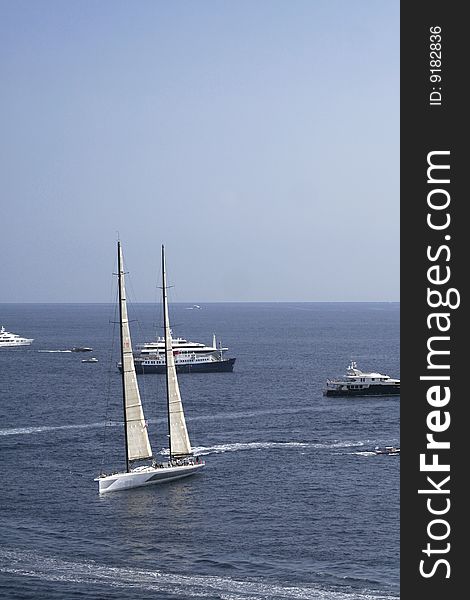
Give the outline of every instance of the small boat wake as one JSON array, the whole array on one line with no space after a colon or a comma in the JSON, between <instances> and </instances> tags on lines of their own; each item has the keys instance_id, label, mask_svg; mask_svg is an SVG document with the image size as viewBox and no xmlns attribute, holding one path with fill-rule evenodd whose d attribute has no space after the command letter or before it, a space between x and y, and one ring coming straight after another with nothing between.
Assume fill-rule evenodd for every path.
<instances>
[{"instance_id":1,"label":"small boat wake","mask_svg":"<svg viewBox=\"0 0 470 600\"><path fill-rule=\"evenodd\" d=\"M396 456L400 456L400 447L393 446L389 446L381 447L377 446L373 449L357 452L352 453L359 456L376 456L381 455Z\"/></svg>"},{"instance_id":2,"label":"small boat wake","mask_svg":"<svg viewBox=\"0 0 470 600\"><path fill-rule=\"evenodd\" d=\"M217 454L229 452L260 450L291 449L295 450L302 449L330 449L356 447L361 447L368 442L360 441L341 441L336 440L329 442L312 442L290 441L269 441L263 442L259 441L247 442L241 442L221 444L207 447L201 446L193 448L195 454L200 455ZM168 454L168 449L164 449L161 454Z\"/></svg>"},{"instance_id":3,"label":"small boat wake","mask_svg":"<svg viewBox=\"0 0 470 600\"><path fill-rule=\"evenodd\" d=\"M73 351L71 350L64 350L55 349L51 350L39 350L36 352L43 353L70 353Z\"/></svg>"},{"instance_id":4,"label":"small boat wake","mask_svg":"<svg viewBox=\"0 0 470 600\"><path fill-rule=\"evenodd\" d=\"M305 441L257 441L226 443L207 446L201 446L193 447L194 454L201 456L212 454L222 454L226 452L283 450L288 449L297 450L320 449L331 450L353 448L361 448L366 445L371 444L371 440L360 440L356 441L346 440L335 440L323 442ZM0 437L4 436L36 434L50 433L55 431L92 429L105 427L123 427L123 423L118 421L109 421L84 424L49 426L31 426L0 429ZM168 456L169 452L168 448L162 448L159 453L163 456ZM373 454L368 451L351 452L350 454L366 455ZM164 422L163 419L158 419L156 421ZM155 421L150 420L151 423Z\"/></svg>"},{"instance_id":5,"label":"small boat wake","mask_svg":"<svg viewBox=\"0 0 470 600\"><path fill-rule=\"evenodd\" d=\"M376 456L376 453L373 451L359 451L357 452L352 452L351 454L359 456Z\"/></svg>"},{"instance_id":6,"label":"small boat wake","mask_svg":"<svg viewBox=\"0 0 470 600\"><path fill-rule=\"evenodd\" d=\"M0 429L0 436L35 434L47 433L55 431L88 429L101 428L105 426L104 422L95 422L97 423L85 424L50 426L31 426L11 428L4 429ZM108 426L121 426L124 424L117 422L110 422L105 425Z\"/></svg>"}]
</instances>

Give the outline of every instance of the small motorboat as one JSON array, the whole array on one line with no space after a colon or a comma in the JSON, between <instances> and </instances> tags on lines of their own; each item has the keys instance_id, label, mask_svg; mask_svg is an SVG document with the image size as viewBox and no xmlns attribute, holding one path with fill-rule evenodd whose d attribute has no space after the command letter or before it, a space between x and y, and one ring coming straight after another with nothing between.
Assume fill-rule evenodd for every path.
<instances>
[{"instance_id":1,"label":"small motorboat","mask_svg":"<svg viewBox=\"0 0 470 600\"><path fill-rule=\"evenodd\" d=\"M98 361L99 360L95 357L91 357L87 359L84 359L80 362L85 363L97 363Z\"/></svg>"},{"instance_id":2,"label":"small motorboat","mask_svg":"<svg viewBox=\"0 0 470 600\"><path fill-rule=\"evenodd\" d=\"M377 447L372 451L377 455L383 455L381 454L390 455L396 455L400 454L400 447L388 446L387 447L379 448L381 447Z\"/></svg>"},{"instance_id":3,"label":"small motorboat","mask_svg":"<svg viewBox=\"0 0 470 600\"><path fill-rule=\"evenodd\" d=\"M73 352L89 352L93 350L91 347L74 347L70 350Z\"/></svg>"}]
</instances>

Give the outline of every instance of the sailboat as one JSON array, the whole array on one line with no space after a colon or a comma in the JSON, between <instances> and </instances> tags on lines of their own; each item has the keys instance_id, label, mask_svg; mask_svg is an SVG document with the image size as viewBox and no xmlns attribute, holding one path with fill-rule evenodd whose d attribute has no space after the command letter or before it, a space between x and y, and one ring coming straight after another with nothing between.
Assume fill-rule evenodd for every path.
<instances>
[{"instance_id":1,"label":"sailboat","mask_svg":"<svg viewBox=\"0 0 470 600\"><path fill-rule=\"evenodd\" d=\"M162 246L162 277L164 329L166 364L166 389L168 420L169 457L167 461L158 463L153 457L141 400L134 364L127 308L121 243L118 240L118 276L120 336L121 342L122 382L126 471L109 474L103 473L95 479L99 484L99 493L106 493L170 481L189 476L201 470L206 464L193 454L186 424L176 372L169 320L164 246ZM147 462L136 467L137 460Z\"/></svg>"}]
</instances>

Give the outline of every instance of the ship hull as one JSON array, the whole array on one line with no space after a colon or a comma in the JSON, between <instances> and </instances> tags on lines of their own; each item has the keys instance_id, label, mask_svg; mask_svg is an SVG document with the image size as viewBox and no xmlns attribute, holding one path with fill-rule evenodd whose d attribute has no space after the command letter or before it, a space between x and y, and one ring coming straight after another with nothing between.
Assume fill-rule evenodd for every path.
<instances>
[{"instance_id":1,"label":"ship hull","mask_svg":"<svg viewBox=\"0 0 470 600\"><path fill-rule=\"evenodd\" d=\"M392 386L382 385L384 386L370 386L369 388L357 389L327 389L323 392L325 396L334 397L370 397L393 396L400 396L400 387Z\"/></svg>"},{"instance_id":2,"label":"ship hull","mask_svg":"<svg viewBox=\"0 0 470 600\"><path fill-rule=\"evenodd\" d=\"M198 373L221 372L232 372L233 370L236 359L235 358L231 358L217 361L187 364L177 364L176 369L177 373ZM145 365L135 360L135 370L137 374L163 374L166 372L166 368L164 364L155 365L149 364ZM119 365L119 370L122 370Z\"/></svg>"},{"instance_id":3,"label":"ship hull","mask_svg":"<svg viewBox=\"0 0 470 600\"><path fill-rule=\"evenodd\" d=\"M95 479L99 484L99 494L131 489L160 483L164 483L190 476L201 470L205 465L205 463L198 464L187 465L181 466L157 468L149 467L145 469L121 473L117 473L112 475L101 477Z\"/></svg>"},{"instance_id":4,"label":"ship hull","mask_svg":"<svg viewBox=\"0 0 470 600\"><path fill-rule=\"evenodd\" d=\"M14 342L12 342L0 343L0 348L7 348L22 347L31 345L33 341L33 339L23 339L25 340L21 340Z\"/></svg>"}]
</instances>

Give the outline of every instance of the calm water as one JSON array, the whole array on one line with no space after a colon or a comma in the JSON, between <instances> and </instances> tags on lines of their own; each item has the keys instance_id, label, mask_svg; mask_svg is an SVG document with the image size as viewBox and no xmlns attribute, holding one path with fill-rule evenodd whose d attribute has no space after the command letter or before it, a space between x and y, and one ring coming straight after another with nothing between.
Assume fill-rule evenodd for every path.
<instances>
[{"instance_id":1,"label":"calm water","mask_svg":"<svg viewBox=\"0 0 470 600\"><path fill-rule=\"evenodd\" d=\"M399 398L337 399L322 396L325 378L343 374L351 357L364 369L399 376L399 304L276 304L207 304L200 310L187 310L185 305L169 306L175 334L210 343L214 331L237 360L233 374L182 374L179 379L191 442L207 463L206 472L185 480L99 497L94 477L103 470L123 467L123 429L120 423L120 380L112 353L114 309L106 305L0 305L0 321L9 331L36 338L31 348L0 350L0 445L3 481L0 492L0 594L1 598L88 599L177 599L272 600L283 599L360 600L399 597L399 456L373 456L366 451L376 446L399 444ZM164 375L139 376L154 451L167 448L164 406ZM161 317L153 305L135 305L131 314L134 343L150 340ZM92 346L99 364L82 364L83 354L37 352L66 349L76 345Z\"/></svg>"}]
</instances>

